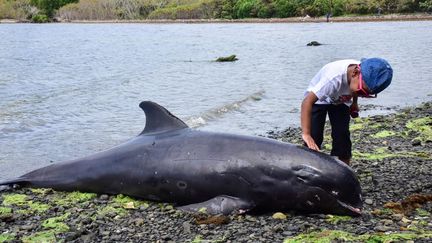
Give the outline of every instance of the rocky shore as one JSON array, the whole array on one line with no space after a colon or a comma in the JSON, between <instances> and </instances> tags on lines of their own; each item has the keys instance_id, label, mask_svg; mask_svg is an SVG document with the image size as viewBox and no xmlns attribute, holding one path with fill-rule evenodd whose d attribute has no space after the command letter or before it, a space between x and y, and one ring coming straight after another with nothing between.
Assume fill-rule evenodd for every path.
<instances>
[{"instance_id":1,"label":"rocky shore","mask_svg":"<svg viewBox=\"0 0 432 243\"><path fill-rule=\"evenodd\" d=\"M176 210L172 205L137 200L121 195L114 196L75 192L71 193L57 192L47 189L5 188L0 193L0 242L195 242L311 242L350 241L360 242L367 241L380 242L403 241L428 242L432 241L432 102L412 108L407 108L393 114L369 117L352 120L351 129L354 152L352 167L357 173L362 185L364 201L363 216L355 218L329 215L297 215L291 212L274 212L276 214L223 216L192 215ZM267 133L270 138L301 144L300 129L290 128L284 131L274 131ZM329 131L326 131L324 152L328 152L330 148Z\"/></svg>"}]
</instances>

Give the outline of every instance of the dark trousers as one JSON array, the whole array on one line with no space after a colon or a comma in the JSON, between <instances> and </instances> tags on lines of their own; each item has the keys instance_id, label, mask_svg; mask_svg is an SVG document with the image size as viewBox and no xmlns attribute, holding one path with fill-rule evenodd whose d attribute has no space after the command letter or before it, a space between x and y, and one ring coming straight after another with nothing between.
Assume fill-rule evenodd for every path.
<instances>
[{"instance_id":1,"label":"dark trousers","mask_svg":"<svg viewBox=\"0 0 432 243\"><path fill-rule=\"evenodd\" d=\"M331 154L333 156L337 156L341 159L350 159L352 156L351 149L352 151L352 144L350 138L349 124L350 120L350 115L349 108L346 104L334 105L328 105L314 104L312 110L311 135L315 142L319 146L320 150L323 141L324 131L324 127L326 119L328 113L331 126L332 147Z\"/></svg>"}]
</instances>

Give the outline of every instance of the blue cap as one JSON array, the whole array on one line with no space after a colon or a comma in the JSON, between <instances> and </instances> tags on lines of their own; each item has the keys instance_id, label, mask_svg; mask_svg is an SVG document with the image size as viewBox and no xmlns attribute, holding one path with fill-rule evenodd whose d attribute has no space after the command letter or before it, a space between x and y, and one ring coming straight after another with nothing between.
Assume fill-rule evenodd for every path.
<instances>
[{"instance_id":1,"label":"blue cap","mask_svg":"<svg viewBox=\"0 0 432 243\"><path fill-rule=\"evenodd\" d=\"M367 86L372 94L376 94L380 92L389 86L391 82L393 74L393 71L389 63L385 60L381 58L366 58L361 60L361 69L362 77Z\"/></svg>"}]
</instances>

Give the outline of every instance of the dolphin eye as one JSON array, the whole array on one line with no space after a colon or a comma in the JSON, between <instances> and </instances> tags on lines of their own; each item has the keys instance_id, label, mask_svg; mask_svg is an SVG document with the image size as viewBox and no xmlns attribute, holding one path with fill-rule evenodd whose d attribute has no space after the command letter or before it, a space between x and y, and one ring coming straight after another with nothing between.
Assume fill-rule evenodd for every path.
<instances>
[{"instance_id":1,"label":"dolphin eye","mask_svg":"<svg viewBox=\"0 0 432 243\"><path fill-rule=\"evenodd\" d=\"M178 181L177 183L177 187L180 189L186 189L187 187L187 183L183 181Z\"/></svg>"}]
</instances>

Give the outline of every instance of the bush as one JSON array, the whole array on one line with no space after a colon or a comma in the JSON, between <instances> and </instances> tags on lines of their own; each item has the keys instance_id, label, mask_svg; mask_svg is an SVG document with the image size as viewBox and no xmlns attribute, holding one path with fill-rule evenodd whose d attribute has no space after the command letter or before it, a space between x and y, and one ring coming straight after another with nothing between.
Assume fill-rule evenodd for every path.
<instances>
[{"instance_id":1,"label":"bush","mask_svg":"<svg viewBox=\"0 0 432 243\"><path fill-rule=\"evenodd\" d=\"M260 4L262 5L259 5L257 16L259 18L269 18L273 17L274 14L274 10L272 5Z\"/></svg>"},{"instance_id":2,"label":"bush","mask_svg":"<svg viewBox=\"0 0 432 243\"><path fill-rule=\"evenodd\" d=\"M7 0L0 0L0 19L15 19L19 20L31 18L32 12L36 10L31 7L30 0L17 0L13 1Z\"/></svg>"},{"instance_id":3,"label":"bush","mask_svg":"<svg viewBox=\"0 0 432 243\"><path fill-rule=\"evenodd\" d=\"M148 17L150 19L207 19L215 17L216 10L216 2L209 0L202 0L200 2L188 5L173 6L164 8L160 8L150 13Z\"/></svg>"},{"instance_id":4,"label":"bush","mask_svg":"<svg viewBox=\"0 0 432 243\"><path fill-rule=\"evenodd\" d=\"M34 15L32 18L32 22L37 23L47 23L49 20L48 16L44 14L36 14L38 15Z\"/></svg>"},{"instance_id":5,"label":"bush","mask_svg":"<svg viewBox=\"0 0 432 243\"><path fill-rule=\"evenodd\" d=\"M419 5L420 9L427 12L432 12L432 0L425 0L419 3Z\"/></svg>"},{"instance_id":6,"label":"bush","mask_svg":"<svg viewBox=\"0 0 432 243\"><path fill-rule=\"evenodd\" d=\"M260 0L240 0L235 3L235 4L233 9L235 18L244 18L257 17L258 12L259 8Z\"/></svg>"}]
</instances>

